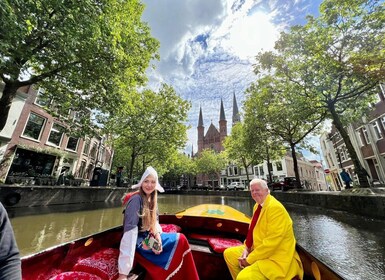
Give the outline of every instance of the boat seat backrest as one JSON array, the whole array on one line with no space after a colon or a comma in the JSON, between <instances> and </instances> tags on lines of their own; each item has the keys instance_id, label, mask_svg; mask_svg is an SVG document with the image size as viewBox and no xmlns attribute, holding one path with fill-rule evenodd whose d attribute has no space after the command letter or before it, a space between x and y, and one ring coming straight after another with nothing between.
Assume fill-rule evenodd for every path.
<instances>
[{"instance_id":1,"label":"boat seat backrest","mask_svg":"<svg viewBox=\"0 0 385 280\"><path fill-rule=\"evenodd\" d=\"M176 232L176 233L181 232L181 227L177 225L173 224L160 224L161 227L163 232L167 233Z\"/></svg>"},{"instance_id":2,"label":"boat seat backrest","mask_svg":"<svg viewBox=\"0 0 385 280\"><path fill-rule=\"evenodd\" d=\"M189 240L196 240L203 241L207 242L212 250L217 253L222 253L225 249L230 247L242 245L242 243L239 239L228 238L216 236L201 234L194 233L190 233L188 236Z\"/></svg>"},{"instance_id":3,"label":"boat seat backrest","mask_svg":"<svg viewBox=\"0 0 385 280\"><path fill-rule=\"evenodd\" d=\"M111 248L106 248L93 254L92 256L81 260L77 263L75 265L72 270L74 271L85 272L96 275L104 280L109 280L116 279L119 273L118 270L118 263L119 249Z\"/></svg>"}]
</instances>

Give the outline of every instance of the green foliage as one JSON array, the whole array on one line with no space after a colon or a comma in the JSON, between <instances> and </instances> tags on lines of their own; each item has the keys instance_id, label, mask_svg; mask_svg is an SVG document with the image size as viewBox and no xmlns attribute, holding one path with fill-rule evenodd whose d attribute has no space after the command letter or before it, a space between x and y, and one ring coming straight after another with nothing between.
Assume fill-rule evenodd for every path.
<instances>
[{"instance_id":1,"label":"green foliage","mask_svg":"<svg viewBox=\"0 0 385 280\"><path fill-rule=\"evenodd\" d=\"M302 96L299 88L292 84L283 82L279 79L272 76L265 76L247 89L247 97L245 103L245 121L249 134L253 135L259 130L261 142L258 146L266 149L258 154L269 161L274 159L284 151L281 142L290 148L294 161L294 172L299 175L296 157L296 149L299 145L303 148L307 148L311 147L306 137L311 133L316 133L319 125L324 119L325 114L322 110L321 113L314 109L313 104L308 104Z\"/></svg>"},{"instance_id":2,"label":"green foliage","mask_svg":"<svg viewBox=\"0 0 385 280\"><path fill-rule=\"evenodd\" d=\"M46 0L26 1L6 0L1 3L0 15L0 76L5 85L0 105L0 111L4 110L0 117L0 130L4 126L8 111L7 107L16 93L18 87L35 84L46 89L45 94L54 101L56 114L65 116L69 109L81 112L83 126L91 124L89 118L91 109L95 113L112 114L114 110L122 101L123 93L146 81L145 72L150 60L158 57L156 53L159 43L151 36L149 28L141 19L143 4L137 0L122 1L116 0L98 0L68 1ZM72 126L73 130L80 126Z\"/></svg>"},{"instance_id":3,"label":"green foliage","mask_svg":"<svg viewBox=\"0 0 385 280\"><path fill-rule=\"evenodd\" d=\"M329 113L329 117L334 120L336 114L341 117L341 121L346 124L363 115L362 108L366 108L369 103L373 101L375 94L378 90L378 84L383 79L385 72L385 28L385 8L381 1L345 1L325 0L320 7L321 13L319 19L309 16L307 25L292 27L288 33L282 33L276 44L276 52L267 52L258 54L255 69L255 73L261 73L265 70L271 71L276 76L280 77L289 83L298 88L297 92L307 100L308 104L317 104L319 110L326 109Z\"/></svg>"},{"instance_id":4,"label":"green foliage","mask_svg":"<svg viewBox=\"0 0 385 280\"><path fill-rule=\"evenodd\" d=\"M207 150L204 150L200 153L196 163L197 171L197 173L209 175L211 177L217 174L223 169L225 168L227 161L225 157L224 153L217 153L214 151L209 149L205 149Z\"/></svg>"},{"instance_id":5,"label":"green foliage","mask_svg":"<svg viewBox=\"0 0 385 280\"><path fill-rule=\"evenodd\" d=\"M196 163L193 158L190 157L183 153L176 153L175 156L170 159L168 166L164 166L167 168L167 172L163 175L163 180L166 181L172 181L180 183L179 182L181 177L184 175L190 178L191 177L197 174L196 171Z\"/></svg>"},{"instance_id":6,"label":"green foliage","mask_svg":"<svg viewBox=\"0 0 385 280\"><path fill-rule=\"evenodd\" d=\"M167 171L167 166L172 166L172 159L175 158L177 151L184 147L187 137L187 127L185 123L187 119L187 113L190 107L189 103L178 96L172 87L163 85L159 92L154 92L150 90L145 90L140 93L133 93L126 95L126 102L115 113L108 123L108 128L115 137L114 143L115 155L114 166L127 166L128 175L131 179L137 173L141 174L147 165L151 165L157 168L158 173L163 173Z\"/></svg>"},{"instance_id":7,"label":"green foliage","mask_svg":"<svg viewBox=\"0 0 385 280\"><path fill-rule=\"evenodd\" d=\"M249 127L256 124L267 133L269 137L274 137L286 143L289 147L293 145L297 145L301 143L306 143L306 138L311 132L315 132L316 127L323 121L325 115L324 111L319 112L314 107L315 104L310 104L303 98L299 88L288 83L285 83L271 76L265 76L252 85L247 90L247 98L245 104L246 110L245 122L247 122Z\"/></svg>"}]
</instances>

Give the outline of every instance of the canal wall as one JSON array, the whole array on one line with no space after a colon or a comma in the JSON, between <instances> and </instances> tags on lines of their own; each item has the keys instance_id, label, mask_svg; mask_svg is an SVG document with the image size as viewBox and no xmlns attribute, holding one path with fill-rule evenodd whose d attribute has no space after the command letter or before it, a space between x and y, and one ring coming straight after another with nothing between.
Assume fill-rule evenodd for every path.
<instances>
[{"instance_id":1,"label":"canal wall","mask_svg":"<svg viewBox=\"0 0 385 280\"><path fill-rule=\"evenodd\" d=\"M273 196L283 203L289 203L305 205L348 212L372 218L385 219L385 188L372 188L368 189L358 189L346 190L338 192L322 192L300 191L291 191L283 192L279 191L271 192ZM215 191L216 195L246 197L250 197L250 191ZM188 194L209 195L213 195L214 192L210 191L183 191Z\"/></svg>"},{"instance_id":2,"label":"canal wall","mask_svg":"<svg viewBox=\"0 0 385 280\"><path fill-rule=\"evenodd\" d=\"M74 204L101 202L113 202L120 201L123 195L127 192L127 188L107 187L80 187L58 186L24 186L0 185L0 200L6 208L28 207L39 206ZM272 195L282 202L287 203L299 204L336 210L347 212L374 218L385 219L385 188L373 188L371 189L358 189L346 190L339 192L321 192L299 191L290 191L284 192L278 191L272 192ZM187 190L179 191L175 190L173 191L167 191L164 195L171 194L202 195L207 196L222 195L220 196L250 197L250 191L223 191Z\"/></svg>"},{"instance_id":3,"label":"canal wall","mask_svg":"<svg viewBox=\"0 0 385 280\"><path fill-rule=\"evenodd\" d=\"M80 187L58 186L24 186L0 185L0 200L6 208L28 207L39 206L86 203L101 202L109 202L121 200L122 197L127 190L126 188L108 187Z\"/></svg>"}]
</instances>

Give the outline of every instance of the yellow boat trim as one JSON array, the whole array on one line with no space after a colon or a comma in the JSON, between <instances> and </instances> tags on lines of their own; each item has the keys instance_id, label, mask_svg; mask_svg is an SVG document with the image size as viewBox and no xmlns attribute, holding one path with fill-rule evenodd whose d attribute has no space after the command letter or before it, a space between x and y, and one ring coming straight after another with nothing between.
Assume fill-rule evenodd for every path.
<instances>
[{"instance_id":1,"label":"yellow boat trim","mask_svg":"<svg viewBox=\"0 0 385 280\"><path fill-rule=\"evenodd\" d=\"M239 211L231 207L226 205L214 204L202 204L187 209L180 212L176 213L176 217L181 218L184 216L207 217L218 218L236 221L240 222L249 223L251 218Z\"/></svg>"}]
</instances>

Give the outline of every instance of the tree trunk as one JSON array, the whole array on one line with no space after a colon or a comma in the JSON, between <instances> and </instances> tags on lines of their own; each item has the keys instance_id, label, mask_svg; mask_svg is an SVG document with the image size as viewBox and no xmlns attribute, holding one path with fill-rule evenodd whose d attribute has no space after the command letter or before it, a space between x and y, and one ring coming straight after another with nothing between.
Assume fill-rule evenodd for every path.
<instances>
[{"instance_id":1,"label":"tree trunk","mask_svg":"<svg viewBox=\"0 0 385 280\"><path fill-rule=\"evenodd\" d=\"M268 171L269 182L272 183L272 174L270 168L270 161L269 148L267 144L266 149L266 159L267 163Z\"/></svg>"},{"instance_id":2,"label":"tree trunk","mask_svg":"<svg viewBox=\"0 0 385 280\"><path fill-rule=\"evenodd\" d=\"M20 87L15 83L5 83L2 95L0 99L0 132L5 127L8 117L8 116L12 103L13 100L16 95L17 89Z\"/></svg>"},{"instance_id":3,"label":"tree trunk","mask_svg":"<svg viewBox=\"0 0 385 280\"><path fill-rule=\"evenodd\" d=\"M136 157L134 153L132 152L131 154L131 158L129 168L129 180L131 185L133 185L133 173L134 165Z\"/></svg>"},{"instance_id":4,"label":"tree trunk","mask_svg":"<svg viewBox=\"0 0 385 280\"><path fill-rule=\"evenodd\" d=\"M298 163L296 155L295 144L291 143L290 144L291 152L293 160L293 165L295 176L297 182L297 186L295 187L299 188L301 186L301 182L298 169Z\"/></svg>"},{"instance_id":5,"label":"tree trunk","mask_svg":"<svg viewBox=\"0 0 385 280\"><path fill-rule=\"evenodd\" d=\"M328 104L328 108L331 114L333 121L333 123L336 128L339 132L344 142L349 153L349 154L354 166L355 172L357 175L359 182L359 187L365 188L369 188L370 186L369 180L368 180L366 171L365 170L362 166L359 160L356 152L354 148L347 132L343 126L343 125L336 111L335 110L334 104Z\"/></svg>"},{"instance_id":6,"label":"tree trunk","mask_svg":"<svg viewBox=\"0 0 385 280\"><path fill-rule=\"evenodd\" d=\"M247 179L248 184L246 185L246 189L249 190L249 184L250 180L248 171L248 167L250 164L248 166L245 159L242 159L244 168L245 168Z\"/></svg>"}]
</instances>

